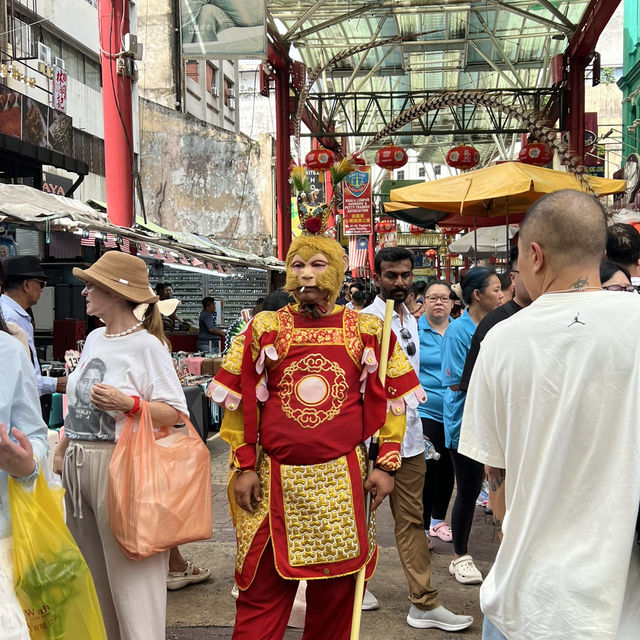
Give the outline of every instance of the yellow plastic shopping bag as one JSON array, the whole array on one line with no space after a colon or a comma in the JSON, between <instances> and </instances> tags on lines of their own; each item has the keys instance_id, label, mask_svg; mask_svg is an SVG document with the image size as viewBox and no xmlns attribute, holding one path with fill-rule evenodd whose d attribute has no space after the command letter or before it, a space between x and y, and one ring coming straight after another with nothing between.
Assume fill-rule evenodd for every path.
<instances>
[{"instance_id":1,"label":"yellow plastic shopping bag","mask_svg":"<svg viewBox=\"0 0 640 640\"><path fill-rule=\"evenodd\" d=\"M65 491L61 488L51 489L40 472L32 492L13 479L9 477L9 498L12 521L14 547L13 552L15 591L24 612L32 640L106 640L107 638L93 581L88 567L63 518L60 496Z\"/></svg>"}]
</instances>

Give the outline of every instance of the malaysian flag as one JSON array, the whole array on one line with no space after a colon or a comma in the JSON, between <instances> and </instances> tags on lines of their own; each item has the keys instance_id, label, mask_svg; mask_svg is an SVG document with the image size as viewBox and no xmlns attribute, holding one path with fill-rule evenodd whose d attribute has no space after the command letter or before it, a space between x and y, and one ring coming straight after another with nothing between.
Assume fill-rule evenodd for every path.
<instances>
[{"instance_id":1,"label":"malaysian flag","mask_svg":"<svg viewBox=\"0 0 640 640\"><path fill-rule=\"evenodd\" d=\"M222 267L219 263L215 265L218 273L223 273L223 271Z\"/></svg>"},{"instance_id":2,"label":"malaysian flag","mask_svg":"<svg viewBox=\"0 0 640 640\"><path fill-rule=\"evenodd\" d=\"M205 264L204 262L197 258L193 258L192 261L192 266L197 267L204 266Z\"/></svg>"},{"instance_id":3,"label":"malaysian flag","mask_svg":"<svg viewBox=\"0 0 640 640\"><path fill-rule=\"evenodd\" d=\"M142 243L141 242L139 249L139 256L144 257L142 256L150 257L151 255L149 249L149 248L146 244Z\"/></svg>"},{"instance_id":4,"label":"malaysian flag","mask_svg":"<svg viewBox=\"0 0 640 640\"><path fill-rule=\"evenodd\" d=\"M369 236L359 236L351 235L349 238L349 268L354 269L364 267L368 261Z\"/></svg>"},{"instance_id":5,"label":"malaysian flag","mask_svg":"<svg viewBox=\"0 0 640 640\"><path fill-rule=\"evenodd\" d=\"M94 230L84 229L80 242L81 246L95 246L96 233Z\"/></svg>"},{"instance_id":6,"label":"malaysian flag","mask_svg":"<svg viewBox=\"0 0 640 640\"><path fill-rule=\"evenodd\" d=\"M215 269L213 264L210 262L206 262L206 267L208 270L213 271Z\"/></svg>"},{"instance_id":7,"label":"malaysian flag","mask_svg":"<svg viewBox=\"0 0 640 640\"><path fill-rule=\"evenodd\" d=\"M189 265L190 266L191 264L186 256L181 256L179 260L179 262L185 265Z\"/></svg>"},{"instance_id":8,"label":"malaysian flag","mask_svg":"<svg viewBox=\"0 0 640 640\"><path fill-rule=\"evenodd\" d=\"M166 262L171 263L175 263L177 262L175 257L173 253L169 249L166 253Z\"/></svg>"},{"instance_id":9,"label":"malaysian flag","mask_svg":"<svg viewBox=\"0 0 640 640\"><path fill-rule=\"evenodd\" d=\"M106 233L106 237L104 237L103 242L104 242L104 246L108 248L117 248L117 240L115 235L110 233Z\"/></svg>"},{"instance_id":10,"label":"malaysian flag","mask_svg":"<svg viewBox=\"0 0 640 640\"><path fill-rule=\"evenodd\" d=\"M121 251L128 253L131 253L130 246L130 241L128 238L124 237L120 237L119 240L120 247Z\"/></svg>"}]
</instances>

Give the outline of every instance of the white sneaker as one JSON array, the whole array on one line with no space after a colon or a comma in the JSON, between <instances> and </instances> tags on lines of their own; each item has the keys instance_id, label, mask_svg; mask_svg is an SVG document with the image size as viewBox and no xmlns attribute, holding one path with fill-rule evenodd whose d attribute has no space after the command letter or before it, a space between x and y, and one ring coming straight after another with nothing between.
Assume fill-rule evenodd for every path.
<instances>
[{"instance_id":1,"label":"white sneaker","mask_svg":"<svg viewBox=\"0 0 640 640\"><path fill-rule=\"evenodd\" d=\"M456 615L442 606L439 606L431 610L421 610L412 604L406 620L409 625L415 628L425 629L428 628L435 628L447 631L460 631L469 627L473 622L473 617L462 615Z\"/></svg>"},{"instance_id":2,"label":"white sneaker","mask_svg":"<svg viewBox=\"0 0 640 640\"><path fill-rule=\"evenodd\" d=\"M237 599L239 596L239 589L237 585L235 583L233 587L232 586L231 593L232 597Z\"/></svg>"},{"instance_id":3,"label":"white sneaker","mask_svg":"<svg viewBox=\"0 0 640 640\"><path fill-rule=\"evenodd\" d=\"M466 584L481 584L483 580L481 572L476 567L471 556L472 555L465 555L453 560L450 564L449 569L450 574L454 576L459 583Z\"/></svg>"},{"instance_id":4,"label":"white sneaker","mask_svg":"<svg viewBox=\"0 0 640 640\"><path fill-rule=\"evenodd\" d=\"M361 609L364 611L375 610L379 608L379 603L376 597L366 588L364 595Z\"/></svg>"}]
</instances>

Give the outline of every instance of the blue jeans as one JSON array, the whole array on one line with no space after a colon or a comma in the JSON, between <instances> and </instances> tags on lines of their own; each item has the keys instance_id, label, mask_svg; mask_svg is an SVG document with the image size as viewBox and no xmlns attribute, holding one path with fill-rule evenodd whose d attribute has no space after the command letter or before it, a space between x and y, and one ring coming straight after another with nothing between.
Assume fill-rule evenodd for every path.
<instances>
[{"instance_id":1,"label":"blue jeans","mask_svg":"<svg viewBox=\"0 0 640 640\"><path fill-rule=\"evenodd\" d=\"M483 627L482 634L482 640L507 640L506 636L503 635L487 617L484 617Z\"/></svg>"}]
</instances>

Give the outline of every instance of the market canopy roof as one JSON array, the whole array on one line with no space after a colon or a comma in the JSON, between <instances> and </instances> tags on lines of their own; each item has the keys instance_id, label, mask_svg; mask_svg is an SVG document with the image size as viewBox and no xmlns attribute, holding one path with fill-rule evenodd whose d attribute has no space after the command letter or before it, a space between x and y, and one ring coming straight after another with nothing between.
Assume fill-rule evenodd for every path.
<instances>
[{"instance_id":1,"label":"market canopy roof","mask_svg":"<svg viewBox=\"0 0 640 640\"><path fill-rule=\"evenodd\" d=\"M510 90L515 92L512 98L524 108L533 108L523 90L551 87L551 57L564 51L589 5L589 0L487 0L483 1L383 0L267 0L268 16L273 29L285 44L293 44L309 70L324 65L343 49L396 37L403 38L345 58L331 65L312 90L326 95L322 103L323 117L333 115L337 132L348 131L356 121L354 97L351 107L335 109L342 96L361 95L357 102L368 129L382 128L383 111L397 115L407 95L446 90ZM413 135L413 147L422 148L423 157L437 154L443 162L440 145L452 143L452 136L442 138ZM436 117L444 129L454 130L463 109L441 110ZM474 129L494 129L489 112L479 109L472 116ZM480 140L466 140L474 143L495 142L488 134ZM402 143L402 131L395 139ZM409 126L404 131L405 135L413 129ZM378 99L383 100L378 110Z\"/></svg>"},{"instance_id":2,"label":"market canopy roof","mask_svg":"<svg viewBox=\"0 0 640 640\"><path fill-rule=\"evenodd\" d=\"M572 173L528 165L518 162L508 162L454 176L392 190L389 195L392 202L453 214L491 218L525 213L529 206L544 194L564 189L570 189L589 192L589 188L598 196L625 192L625 180L614 180L589 176L582 177L588 188Z\"/></svg>"}]
</instances>

